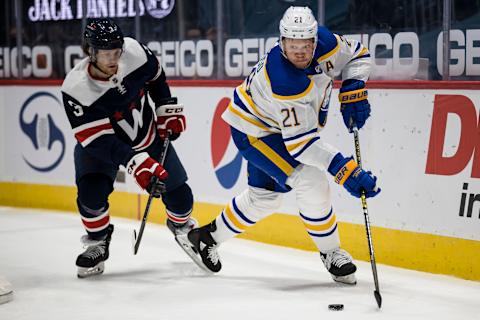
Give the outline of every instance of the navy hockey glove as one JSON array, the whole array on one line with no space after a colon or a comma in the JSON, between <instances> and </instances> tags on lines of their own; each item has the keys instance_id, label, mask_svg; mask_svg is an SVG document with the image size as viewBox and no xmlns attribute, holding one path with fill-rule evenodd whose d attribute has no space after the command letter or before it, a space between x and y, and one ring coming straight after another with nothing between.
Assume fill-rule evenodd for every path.
<instances>
[{"instance_id":1,"label":"navy hockey glove","mask_svg":"<svg viewBox=\"0 0 480 320\"><path fill-rule=\"evenodd\" d=\"M368 93L364 81L352 79L344 80L340 89L339 98L341 105L341 112L343 117L343 121L351 134L353 127L362 128L366 121L370 115L371 108L367 99L368 97Z\"/></svg>"},{"instance_id":2,"label":"navy hockey glove","mask_svg":"<svg viewBox=\"0 0 480 320\"><path fill-rule=\"evenodd\" d=\"M348 192L355 197L360 198L362 191L364 191L367 198L376 196L382 189L376 187L376 182L377 178L369 171L367 172L360 168L353 157L344 158L339 152L333 159L327 171L335 177L335 182L341 185L343 185Z\"/></svg>"},{"instance_id":3,"label":"navy hockey glove","mask_svg":"<svg viewBox=\"0 0 480 320\"><path fill-rule=\"evenodd\" d=\"M146 152L142 152L133 156L128 163L126 167L128 173L132 175L139 186L155 197L160 197L161 193L165 191L165 186L164 182L168 177L168 173L159 162L156 161L152 158Z\"/></svg>"},{"instance_id":4,"label":"navy hockey glove","mask_svg":"<svg viewBox=\"0 0 480 320\"><path fill-rule=\"evenodd\" d=\"M186 120L183 111L184 106L177 103L177 98L173 97L166 99L160 104L156 106L157 126L157 130L161 138L164 139L168 136L171 141L177 139L180 135L186 128Z\"/></svg>"}]
</instances>

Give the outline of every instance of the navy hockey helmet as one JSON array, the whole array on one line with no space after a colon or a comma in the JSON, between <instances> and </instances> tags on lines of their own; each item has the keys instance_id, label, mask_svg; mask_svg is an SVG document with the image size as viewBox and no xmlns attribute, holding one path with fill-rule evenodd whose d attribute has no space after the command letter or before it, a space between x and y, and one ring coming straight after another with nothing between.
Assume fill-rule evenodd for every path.
<instances>
[{"instance_id":1,"label":"navy hockey helmet","mask_svg":"<svg viewBox=\"0 0 480 320\"><path fill-rule=\"evenodd\" d=\"M91 59L94 58L96 50L102 49L107 50L122 48L124 43L123 34L118 25L112 21L108 19L93 19L88 21L84 33L83 50Z\"/></svg>"}]
</instances>

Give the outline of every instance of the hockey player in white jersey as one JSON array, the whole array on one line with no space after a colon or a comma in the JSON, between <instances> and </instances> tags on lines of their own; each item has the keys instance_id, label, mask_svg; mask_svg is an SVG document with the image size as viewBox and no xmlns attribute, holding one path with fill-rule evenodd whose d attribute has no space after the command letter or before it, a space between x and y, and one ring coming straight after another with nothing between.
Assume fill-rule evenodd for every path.
<instances>
[{"instance_id":1,"label":"hockey player in white jersey","mask_svg":"<svg viewBox=\"0 0 480 320\"><path fill-rule=\"evenodd\" d=\"M187 182L187 174L172 145L167 150L164 164L159 163L159 157L164 148L164 139L175 140L185 129L185 119L182 105L171 95L162 66L156 56L144 45L132 38L124 37L118 25L107 19L93 19L86 24L83 47L86 57L69 72L62 86L63 104L77 142L74 153L78 208L86 234L81 238L86 250L77 257L78 277L82 278L103 273L104 262L109 256L109 246L114 228L110 221L108 196L113 192L113 183L120 165L124 166L140 187L156 197L161 196L167 212L167 225L174 234L189 232L196 222L191 218L193 195Z\"/></svg>"},{"instance_id":2,"label":"hockey player in white jersey","mask_svg":"<svg viewBox=\"0 0 480 320\"><path fill-rule=\"evenodd\" d=\"M331 202L328 174L332 175L335 182L341 184L355 197L360 197L363 190L368 198L377 195L380 190L376 186L376 179L372 174L361 169L352 157L347 157L322 139L321 132L326 123L334 75L341 71L343 80L339 96L343 118L346 126L351 131L354 125L360 129L371 113L364 82L368 79L371 64L368 50L360 43L332 33L324 27L319 27L309 7L289 7L280 22L280 41L258 62L244 82L234 90L233 99L222 117L231 127L231 136L242 155L248 162L248 188L232 200L215 220L204 226L189 232L188 237L197 250L203 264L215 273L221 270L221 264L217 250L218 245L241 233L264 217L273 213L280 205L283 193L291 191L295 193L300 215L309 234L319 250L321 259L334 280L349 284L356 284L355 266L350 255L340 247L339 234L335 212Z\"/></svg>"}]
</instances>

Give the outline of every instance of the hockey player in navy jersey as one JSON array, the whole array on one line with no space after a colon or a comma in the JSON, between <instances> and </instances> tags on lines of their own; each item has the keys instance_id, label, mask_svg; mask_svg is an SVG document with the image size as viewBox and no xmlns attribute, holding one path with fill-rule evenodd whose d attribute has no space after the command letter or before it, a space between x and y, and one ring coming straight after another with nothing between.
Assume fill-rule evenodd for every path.
<instances>
[{"instance_id":1,"label":"hockey player in navy jersey","mask_svg":"<svg viewBox=\"0 0 480 320\"><path fill-rule=\"evenodd\" d=\"M188 233L188 238L198 252L197 261L215 273L222 269L216 246L239 234L266 216L273 213L280 206L282 194L291 191L295 193L301 219L320 253L321 259L335 281L351 284L356 284L356 267L350 255L340 247L339 234L335 212L331 202L328 174L355 197L359 197L364 190L368 198L377 195L380 190L376 186L376 179L372 174L361 169L352 157L346 156L322 139L321 132L326 123L334 76L341 72L343 80L340 92L341 110L345 124L350 132L355 125L360 130L371 113L365 84L370 72L370 56L368 50L360 43L332 33L324 27L318 25L310 9L306 7L289 7L280 22L280 41L256 65L248 77L234 92L232 101L222 116L231 127L231 136L242 155L248 162L248 188L229 203L217 218L205 226L194 229Z\"/></svg>"},{"instance_id":2,"label":"hockey player in navy jersey","mask_svg":"<svg viewBox=\"0 0 480 320\"><path fill-rule=\"evenodd\" d=\"M163 148L163 141L167 136L174 141L186 128L182 105L171 95L162 66L156 56L144 45L131 38L124 37L120 29L114 22L104 19L88 21L84 34L83 50L87 56L68 73L61 88L64 106L77 142L74 152L78 209L87 234L81 238L87 250L77 257L78 276L83 277L103 273L105 261L109 255L109 245L114 228L110 221L108 197L113 190L113 184L119 166L124 166L141 188L157 197L161 195L167 211L167 225L174 234L188 232L196 223L191 217L193 201L192 192L187 183L187 175L173 147L169 146L163 166L158 161Z\"/></svg>"}]
</instances>

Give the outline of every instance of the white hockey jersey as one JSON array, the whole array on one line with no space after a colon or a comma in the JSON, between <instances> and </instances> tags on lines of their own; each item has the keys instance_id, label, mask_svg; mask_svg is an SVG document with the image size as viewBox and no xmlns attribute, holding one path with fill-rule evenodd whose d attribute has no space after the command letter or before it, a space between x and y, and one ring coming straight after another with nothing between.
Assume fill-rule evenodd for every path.
<instances>
[{"instance_id":1,"label":"white hockey jersey","mask_svg":"<svg viewBox=\"0 0 480 320\"><path fill-rule=\"evenodd\" d=\"M224 120L236 129L250 136L257 137L263 137L272 134L281 134L287 149L294 158L302 163L326 169L338 150L321 139L320 132L326 123L330 98L335 74L342 73L343 80L350 79L367 80L370 72L371 61L369 51L360 43L354 40L348 40L341 36L332 33L324 27L319 27L317 34L317 43L312 62L308 68L304 70L297 68L286 59L277 43L256 65L242 84L235 89L232 101L222 116Z\"/></svg>"}]
</instances>

